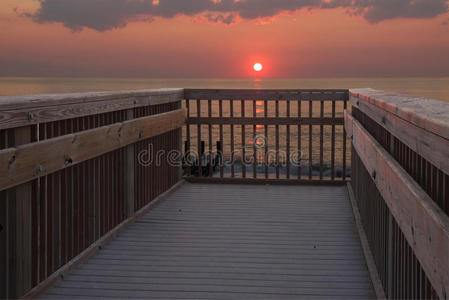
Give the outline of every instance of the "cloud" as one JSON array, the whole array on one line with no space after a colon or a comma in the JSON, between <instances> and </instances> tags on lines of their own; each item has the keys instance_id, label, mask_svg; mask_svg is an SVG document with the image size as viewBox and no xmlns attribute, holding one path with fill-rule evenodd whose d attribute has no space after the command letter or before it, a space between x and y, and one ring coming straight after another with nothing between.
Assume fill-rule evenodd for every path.
<instances>
[{"instance_id":1,"label":"cloud","mask_svg":"<svg viewBox=\"0 0 449 300\"><path fill-rule=\"evenodd\" d=\"M448 8L447 0L155 0L39 0L41 6L34 14L28 14L33 20L39 23L58 22L75 31L88 27L99 31L104 31L125 26L129 22L140 20L151 22L155 17L172 18L179 15L192 16L202 15L208 21L228 24L233 23L237 19L253 19L269 17L273 17L283 12L293 12L304 8L313 9L323 9L344 8L351 14L362 15L369 23L377 23L385 20L399 18L431 18L447 12Z\"/></svg>"}]
</instances>

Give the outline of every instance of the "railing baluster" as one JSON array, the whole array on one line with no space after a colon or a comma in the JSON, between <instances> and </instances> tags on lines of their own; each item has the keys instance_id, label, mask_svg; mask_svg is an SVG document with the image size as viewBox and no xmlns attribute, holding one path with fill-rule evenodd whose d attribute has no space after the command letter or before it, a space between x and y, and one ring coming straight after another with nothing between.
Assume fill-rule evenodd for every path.
<instances>
[{"instance_id":1,"label":"railing baluster","mask_svg":"<svg viewBox=\"0 0 449 300\"><path fill-rule=\"evenodd\" d=\"M323 146L324 140L323 136L324 132L324 127L321 123L320 128L320 180L324 179L323 178L323 149L324 151ZM320 101L320 117L321 119L324 118L324 101Z\"/></svg>"},{"instance_id":2,"label":"railing baluster","mask_svg":"<svg viewBox=\"0 0 449 300\"><path fill-rule=\"evenodd\" d=\"M190 126L188 122L187 121L186 128L186 139L185 156L187 159L189 155L190 157L191 145L191 141ZM190 109L190 101L191 100L187 99L185 101L186 104L187 118L190 118L191 114ZM187 160L186 161L186 169L187 167L186 173L188 176L192 175L191 172L190 159L189 159Z\"/></svg>"},{"instance_id":3,"label":"railing baluster","mask_svg":"<svg viewBox=\"0 0 449 300\"><path fill-rule=\"evenodd\" d=\"M331 179L334 180L335 178L335 125L332 125L331 140ZM332 104L332 117L334 120L335 116L335 102L333 99Z\"/></svg>"},{"instance_id":4,"label":"railing baluster","mask_svg":"<svg viewBox=\"0 0 449 300\"><path fill-rule=\"evenodd\" d=\"M313 146L313 125L309 125L309 179L312 179L312 172L313 154L312 148ZM313 114L313 103L310 99L309 104L309 118L312 118Z\"/></svg>"},{"instance_id":5,"label":"railing baluster","mask_svg":"<svg viewBox=\"0 0 449 300\"><path fill-rule=\"evenodd\" d=\"M286 171L286 175L287 179L290 179L290 125L287 125L286 130ZM286 103L286 116L289 117L290 117L290 103L289 99Z\"/></svg>"},{"instance_id":6,"label":"railing baluster","mask_svg":"<svg viewBox=\"0 0 449 300\"><path fill-rule=\"evenodd\" d=\"M268 125L266 125L264 126L265 132L265 137L264 139L265 143L264 147L265 149L264 154L265 152L264 162L265 160L265 178L268 179L268 163L269 165L268 156ZM263 100L264 102L264 117L267 118L268 114L268 100Z\"/></svg>"},{"instance_id":7,"label":"railing baluster","mask_svg":"<svg viewBox=\"0 0 449 300\"><path fill-rule=\"evenodd\" d=\"M246 178L246 163L245 165L246 158L245 160L246 153L245 149L246 145L245 134L245 125L242 124L241 126L242 152L241 162L242 164L242 177L245 178ZM241 116L244 117L245 117L245 100L241 100Z\"/></svg>"},{"instance_id":8,"label":"railing baluster","mask_svg":"<svg viewBox=\"0 0 449 300\"><path fill-rule=\"evenodd\" d=\"M230 126L231 136L230 134L231 142L231 177L234 178L235 176L235 155L234 150L235 152L234 143L234 126L232 123ZM230 117L233 118L234 114L234 101L232 100L229 101L230 107Z\"/></svg>"},{"instance_id":9,"label":"railing baluster","mask_svg":"<svg viewBox=\"0 0 449 300\"><path fill-rule=\"evenodd\" d=\"M202 177L202 155L201 150L202 152L201 145L201 124L198 124L197 127L197 135L198 149L197 147L198 153L198 176ZM199 99L197 99L197 116L200 117L201 117L201 100Z\"/></svg>"},{"instance_id":10,"label":"railing baluster","mask_svg":"<svg viewBox=\"0 0 449 300\"><path fill-rule=\"evenodd\" d=\"M256 129L257 125L255 123L253 126L253 178L257 178L257 157L256 138ZM256 100L253 100L253 118L255 119L257 116L257 105Z\"/></svg>"},{"instance_id":11,"label":"railing baluster","mask_svg":"<svg viewBox=\"0 0 449 300\"><path fill-rule=\"evenodd\" d=\"M47 243L48 235L48 203L47 182L48 176L41 176L40 179L40 186L41 214L41 220L42 224L40 238L41 236L40 249L41 260L40 271L40 279L42 280L48 276L48 241ZM39 125L42 127L39 138L41 140L47 140L47 124L44 123ZM73 120L71 120L71 121L73 125ZM73 167L72 170L73 173ZM73 231L73 225L72 228Z\"/></svg>"},{"instance_id":12,"label":"railing baluster","mask_svg":"<svg viewBox=\"0 0 449 300\"><path fill-rule=\"evenodd\" d=\"M220 177L223 178L224 176L224 167L223 169L224 161L224 149L223 130L223 126L221 123L219 126L220 143L221 147L220 170ZM223 102L220 98L219 103L219 117L222 118L223 116Z\"/></svg>"},{"instance_id":13,"label":"railing baluster","mask_svg":"<svg viewBox=\"0 0 449 300\"><path fill-rule=\"evenodd\" d=\"M302 160L302 126L299 124L297 127L298 132L297 133L297 149L298 153L297 154L297 178L301 180L302 174L302 166L301 168ZM298 101L297 114L299 119L301 120L302 114L301 109L302 111L302 101L300 98Z\"/></svg>"},{"instance_id":14,"label":"railing baluster","mask_svg":"<svg viewBox=\"0 0 449 300\"><path fill-rule=\"evenodd\" d=\"M347 142L346 137L347 139L346 133L344 127L343 130L343 162L342 179L345 180L346 180L346 147L347 149L346 144ZM348 109L347 108L347 101L349 100L344 100L344 110Z\"/></svg>"},{"instance_id":15,"label":"railing baluster","mask_svg":"<svg viewBox=\"0 0 449 300\"><path fill-rule=\"evenodd\" d=\"M275 125L276 144L276 158L275 156L276 162L275 160L276 166L276 177L278 180L280 176L279 159L279 125ZM275 117L278 118L279 118L279 102L277 99L275 102Z\"/></svg>"},{"instance_id":16,"label":"railing baluster","mask_svg":"<svg viewBox=\"0 0 449 300\"><path fill-rule=\"evenodd\" d=\"M209 151L208 155L209 159L208 158L209 170L209 177L213 177L212 154L213 149L212 148L213 139L212 138L212 125L210 124L208 125L209 141ZM212 102L209 98L208 103L208 115L210 119L212 116Z\"/></svg>"}]
</instances>

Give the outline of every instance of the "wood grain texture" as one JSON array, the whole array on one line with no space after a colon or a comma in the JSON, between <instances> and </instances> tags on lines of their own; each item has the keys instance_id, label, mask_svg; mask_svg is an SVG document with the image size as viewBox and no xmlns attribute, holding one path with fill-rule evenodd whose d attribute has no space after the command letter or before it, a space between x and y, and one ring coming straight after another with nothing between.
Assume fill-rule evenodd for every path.
<instances>
[{"instance_id":1,"label":"wood grain texture","mask_svg":"<svg viewBox=\"0 0 449 300\"><path fill-rule=\"evenodd\" d=\"M7 175L0 178L0 191L30 180L65 168L125 146L181 127L185 122L185 109L180 109L174 111L127 121L63 136L0 151L0 173Z\"/></svg>"},{"instance_id":2,"label":"wood grain texture","mask_svg":"<svg viewBox=\"0 0 449 300\"><path fill-rule=\"evenodd\" d=\"M358 299L375 297L360 247L345 187L313 187L237 185L233 186L190 184L184 184L126 230L121 233L94 256L49 290L42 299L99 297L144 298L249 299L309 299L313 298Z\"/></svg>"},{"instance_id":3,"label":"wood grain texture","mask_svg":"<svg viewBox=\"0 0 449 300\"><path fill-rule=\"evenodd\" d=\"M351 104L359 109L368 116L383 127L412 150L420 155L447 174L449 174L449 140L437 134L428 131L408 121L403 119L397 115L366 101L360 101L360 98L351 96ZM449 126L447 130L449 131Z\"/></svg>"},{"instance_id":4,"label":"wood grain texture","mask_svg":"<svg viewBox=\"0 0 449 300\"><path fill-rule=\"evenodd\" d=\"M65 94L25 96L0 97L0 129L11 128L47 122L67 119L104 113L140 107L167 103L181 101L183 94L183 89L163 89L159 90L134 91L94 93Z\"/></svg>"},{"instance_id":5,"label":"wood grain texture","mask_svg":"<svg viewBox=\"0 0 449 300\"><path fill-rule=\"evenodd\" d=\"M361 101L369 103L393 114L425 130L438 135L449 140L449 103L425 98L399 94L371 89L367 88L368 89L350 89L350 96L353 98L357 98Z\"/></svg>"},{"instance_id":6,"label":"wood grain texture","mask_svg":"<svg viewBox=\"0 0 449 300\"><path fill-rule=\"evenodd\" d=\"M449 290L449 254L449 218L425 192L414 181L389 154L349 113L345 112L345 125L348 135L352 138L354 147L369 173L372 175L378 189L408 242L440 298L446 298Z\"/></svg>"}]
</instances>

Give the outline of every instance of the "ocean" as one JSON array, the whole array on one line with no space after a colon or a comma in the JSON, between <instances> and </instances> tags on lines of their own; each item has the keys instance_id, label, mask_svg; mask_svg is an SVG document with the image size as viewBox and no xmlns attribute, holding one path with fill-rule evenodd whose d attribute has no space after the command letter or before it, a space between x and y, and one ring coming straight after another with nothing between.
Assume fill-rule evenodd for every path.
<instances>
[{"instance_id":1,"label":"ocean","mask_svg":"<svg viewBox=\"0 0 449 300\"><path fill-rule=\"evenodd\" d=\"M449 102L449 77L427 78L341 78L308 78L286 79L221 79L217 78L185 79L141 78L32 78L0 77L0 96L61 93L89 92L96 91L131 90L140 89L184 87L189 88L262 88L281 89L292 88L296 89L305 88L362 88L369 87L394 92L431 98Z\"/></svg>"}]
</instances>

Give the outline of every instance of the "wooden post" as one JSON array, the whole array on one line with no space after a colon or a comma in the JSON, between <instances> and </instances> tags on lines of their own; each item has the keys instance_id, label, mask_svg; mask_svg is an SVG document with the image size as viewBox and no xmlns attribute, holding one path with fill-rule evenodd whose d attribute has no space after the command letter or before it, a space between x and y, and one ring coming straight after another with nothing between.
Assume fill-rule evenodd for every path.
<instances>
[{"instance_id":1,"label":"wooden post","mask_svg":"<svg viewBox=\"0 0 449 300\"><path fill-rule=\"evenodd\" d=\"M9 294L8 292L9 284L9 233L9 221L8 194L6 190L2 190L4 191L0 191L0 253L0 299L7 299ZM9 145L8 140L8 130L0 130L0 149L8 148Z\"/></svg>"},{"instance_id":2,"label":"wooden post","mask_svg":"<svg viewBox=\"0 0 449 300\"><path fill-rule=\"evenodd\" d=\"M25 294L31 287L32 262L31 261L31 232L32 183L28 182L7 190L7 194L9 210L8 215L10 228L8 228L10 245L9 252L9 270L10 274L9 279L9 298L18 298ZM13 145L17 146L31 142L31 133L32 127L28 126L14 129L14 141Z\"/></svg>"},{"instance_id":3,"label":"wooden post","mask_svg":"<svg viewBox=\"0 0 449 300\"><path fill-rule=\"evenodd\" d=\"M8 213L9 209L8 207L9 203L8 198L8 193L5 191L1 191L0 194L0 257L0 299L8 299L9 275L9 263L8 265L9 257L9 234L8 236L9 228L9 217Z\"/></svg>"},{"instance_id":4,"label":"wooden post","mask_svg":"<svg viewBox=\"0 0 449 300\"><path fill-rule=\"evenodd\" d=\"M127 217L133 216L135 212L135 208L134 203L135 198L134 181L135 183L134 175L135 157L134 148L134 144L131 144L125 147L125 161L124 165L125 171L125 197L124 202L125 200L126 213ZM134 118L134 109L128 109L126 119L130 120Z\"/></svg>"}]
</instances>

